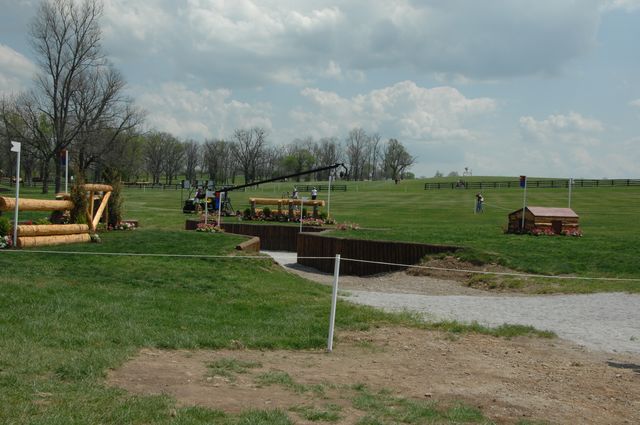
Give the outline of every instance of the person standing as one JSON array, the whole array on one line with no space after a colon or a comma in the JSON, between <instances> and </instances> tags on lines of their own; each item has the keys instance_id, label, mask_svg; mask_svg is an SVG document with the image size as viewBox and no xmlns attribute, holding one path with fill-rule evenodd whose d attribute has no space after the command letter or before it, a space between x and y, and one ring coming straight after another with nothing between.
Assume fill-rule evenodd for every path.
<instances>
[{"instance_id":1,"label":"person standing","mask_svg":"<svg viewBox=\"0 0 640 425\"><path fill-rule=\"evenodd\" d=\"M292 199L298 199L298 191L297 187L294 186L292 193Z\"/></svg>"},{"instance_id":2,"label":"person standing","mask_svg":"<svg viewBox=\"0 0 640 425\"><path fill-rule=\"evenodd\" d=\"M476 207L475 212L478 213L483 212L483 205L484 199L482 194L481 193L477 193L476 196Z\"/></svg>"},{"instance_id":3,"label":"person standing","mask_svg":"<svg viewBox=\"0 0 640 425\"><path fill-rule=\"evenodd\" d=\"M311 191L311 198L312 200L316 200L317 199L317 195L318 191L317 191L316 187L313 187Z\"/></svg>"}]
</instances>

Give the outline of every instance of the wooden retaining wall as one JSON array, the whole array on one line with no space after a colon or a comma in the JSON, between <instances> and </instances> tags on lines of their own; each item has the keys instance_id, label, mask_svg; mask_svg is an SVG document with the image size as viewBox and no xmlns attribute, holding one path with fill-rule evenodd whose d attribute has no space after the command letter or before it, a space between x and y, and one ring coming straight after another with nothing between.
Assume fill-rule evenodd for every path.
<instances>
[{"instance_id":1,"label":"wooden retaining wall","mask_svg":"<svg viewBox=\"0 0 640 425\"><path fill-rule=\"evenodd\" d=\"M297 252L299 264L315 268L328 273L333 273L335 260L331 259L312 259L303 257L335 257L336 254L340 254L342 258L347 258L401 264L417 264L425 255L446 252L454 252L462 248L454 246L435 245L415 243L334 238L314 233L303 233L298 236ZM350 275L365 276L385 272L400 270L406 268L382 264L375 264L341 260L340 269L340 275Z\"/></svg>"},{"instance_id":2,"label":"wooden retaining wall","mask_svg":"<svg viewBox=\"0 0 640 425\"><path fill-rule=\"evenodd\" d=\"M252 236L256 236L260 238L260 245L261 249L271 250L288 251L295 252L297 247L297 238L300 229L299 226L271 225L262 225L239 223L222 223L222 227L226 232L231 233ZM323 228L310 226L303 226L303 232L318 232L327 230Z\"/></svg>"}]
</instances>

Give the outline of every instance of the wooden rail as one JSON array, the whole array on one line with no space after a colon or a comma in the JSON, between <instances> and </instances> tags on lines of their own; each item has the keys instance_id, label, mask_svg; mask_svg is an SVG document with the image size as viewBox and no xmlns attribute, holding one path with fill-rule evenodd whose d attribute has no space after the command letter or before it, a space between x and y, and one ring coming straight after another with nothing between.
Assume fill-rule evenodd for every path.
<instances>
[{"instance_id":1,"label":"wooden rail","mask_svg":"<svg viewBox=\"0 0 640 425\"><path fill-rule=\"evenodd\" d=\"M520 188L520 180L503 180L501 181L468 181L446 182L428 182L424 184L424 190L439 189L489 189L512 188ZM640 179L573 179L573 188L584 187L591 188L606 187L617 187L640 186ZM527 180L527 188L569 188L569 179L537 179L535 180Z\"/></svg>"}]
</instances>

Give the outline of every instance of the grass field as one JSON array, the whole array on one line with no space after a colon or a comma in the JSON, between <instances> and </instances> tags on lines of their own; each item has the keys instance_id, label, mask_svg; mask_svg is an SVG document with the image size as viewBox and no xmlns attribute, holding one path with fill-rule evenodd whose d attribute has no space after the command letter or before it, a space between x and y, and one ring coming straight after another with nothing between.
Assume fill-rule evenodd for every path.
<instances>
[{"instance_id":1,"label":"grass field","mask_svg":"<svg viewBox=\"0 0 640 425\"><path fill-rule=\"evenodd\" d=\"M523 191L519 189L498 189L484 190L485 213L473 214L475 192L468 190L423 190L424 181L404 181L397 185L392 182L364 182L348 184L348 192L336 192L332 194L331 212L338 221L355 222L366 229L343 234L349 237L460 245L469 248L464 256L485 261L494 261L511 268L525 272L543 274L574 274L583 276L640 277L636 248L640 242L640 224L635 219L640 212L640 187L573 189L571 206L578 213L584 236L580 238L572 237L540 237L505 234L508 213L523 207ZM568 203L567 189L529 189L527 199L527 205L554 207L566 207ZM269 186L261 192L234 193L234 205L245 206L241 202L249 196L258 194L269 195ZM277 185L270 190L275 196L279 191ZM320 197L326 200L326 193Z\"/></svg>"},{"instance_id":2,"label":"grass field","mask_svg":"<svg viewBox=\"0 0 640 425\"><path fill-rule=\"evenodd\" d=\"M116 367L142 347L179 348L210 348L231 347L304 349L322 347L325 343L330 290L290 275L264 259L166 258L60 255L0 251L0 423L67 424L107 423L118 424L290 423L285 413L264 411L233 415L197 408L178 409L171 416L174 400L163 396L132 396L103 384L107 369ZM347 234L352 237L458 244L470 248L469 255L492 258L520 270L547 273L573 273L594 276L640 277L635 255L640 233L634 218L640 206L640 191L634 188L575 190L573 202L585 234L583 238L561 238L503 235L506 214L522 205L520 190L485 191L486 213L473 215L473 193L466 191L424 191L420 181L407 181L397 186L384 182L349 184L348 192L332 194L331 213L340 221L357 222L366 229ZM231 235L182 232L181 191L133 190L126 191L126 217L140 220L142 228L133 232L111 232L103 235L103 243L49 248L56 251L157 253L227 255L241 238ZM338 329L361 329L385 323L419 326L412 317L386 314L372 309L340 303L338 313ZM530 204L565 206L566 193L556 190L530 191ZM250 195L277 196L291 187L275 184L256 191L233 193L233 204L243 210ZM444 412L438 417L443 423L456 423L456 414ZM468 418L469 423L487 423L478 411ZM440 324L443 329L466 331L470 328L454 324ZM24 213L22 219L36 219L44 214ZM22 196L39 196L34 189L25 189ZM364 407L372 416L378 407ZM631 283L626 289L637 290Z\"/></svg>"}]
</instances>

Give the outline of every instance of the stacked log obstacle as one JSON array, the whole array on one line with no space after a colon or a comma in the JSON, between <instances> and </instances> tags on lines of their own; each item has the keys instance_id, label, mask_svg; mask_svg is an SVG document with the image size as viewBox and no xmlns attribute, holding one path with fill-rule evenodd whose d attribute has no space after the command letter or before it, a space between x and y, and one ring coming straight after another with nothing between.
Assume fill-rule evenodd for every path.
<instances>
[{"instance_id":1,"label":"stacked log obstacle","mask_svg":"<svg viewBox=\"0 0 640 425\"><path fill-rule=\"evenodd\" d=\"M89 242L91 239L89 232L89 226L85 224L62 224L58 225L18 225L18 229L17 247L21 248L74 243L85 242Z\"/></svg>"},{"instance_id":2,"label":"stacked log obstacle","mask_svg":"<svg viewBox=\"0 0 640 425\"><path fill-rule=\"evenodd\" d=\"M294 209L295 206L313 206L313 216L318 217L318 208L325 206L325 200L312 200L292 199L270 198L249 198L250 206L252 215L256 215L256 205L270 205L277 206L278 215L284 215L284 206L287 205L287 213L290 217L294 217L295 214Z\"/></svg>"},{"instance_id":3,"label":"stacked log obstacle","mask_svg":"<svg viewBox=\"0 0 640 425\"><path fill-rule=\"evenodd\" d=\"M63 224L41 225L17 225L17 231L18 235L16 245L19 248L86 242L91 240L90 232L95 232L97 226L103 216L107 216L107 204L113 189L110 185L92 184L84 184L83 189L87 192L88 200L88 206L86 212L87 219L89 224ZM56 194L57 200L47 200L20 198L18 206L19 211L64 211L71 210L75 204L70 200L68 194ZM0 211L13 211L15 207L15 198L0 197ZM100 202L96 210L96 201Z\"/></svg>"}]
</instances>

